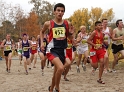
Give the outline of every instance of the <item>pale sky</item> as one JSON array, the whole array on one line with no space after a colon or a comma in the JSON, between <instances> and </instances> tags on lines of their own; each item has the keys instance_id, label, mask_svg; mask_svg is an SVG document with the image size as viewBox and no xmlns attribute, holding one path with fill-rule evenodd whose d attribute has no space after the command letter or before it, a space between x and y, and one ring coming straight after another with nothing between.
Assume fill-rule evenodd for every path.
<instances>
[{"instance_id":1,"label":"pale sky","mask_svg":"<svg viewBox=\"0 0 124 92\"><path fill-rule=\"evenodd\" d=\"M124 9L124 0L45 0L48 1L53 4L54 2L57 3L61 3L65 4L66 9L65 13L64 18L67 18L71 16L75 10L83 8L88 8L90 11L91 7L99 7L103 9L104 11L109 9L112 8L113 8L113 10L115 13L115 18L118 19L123 19L124 21L124 11L123 13ZM20 4L21 7L24 11L29 12L30 12L30 11L33 6L34 5L29 4L29 1L31 0L1 0L9 4L9 3L13 4L11 5Z\"/></svg>"}]
</instances>

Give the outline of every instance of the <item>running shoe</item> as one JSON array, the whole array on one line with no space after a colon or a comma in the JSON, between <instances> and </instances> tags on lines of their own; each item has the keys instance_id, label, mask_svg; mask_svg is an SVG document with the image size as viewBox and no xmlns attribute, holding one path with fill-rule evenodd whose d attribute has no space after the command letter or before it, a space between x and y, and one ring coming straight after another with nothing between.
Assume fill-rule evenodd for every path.
<instances>
[{"instance_id":1,"label":"running shoe","mask_svg":"<svg viewBox=\"0 0 124 92\"><path fill-rule=\"evenodd\" d=\"M77 73L80 73L80 70L78 66L77 69Z\"/></svg>"},{"instance_id":2,"label":"running shoe","mask_svg":"<svg viewBox=\"0 0 124 92\"><path fill-rule=\"evenodd\" d=\"M8 72L8 68L6 68L7 73Z\"/></svg>"},{"instance_id":3,"label":"running shoe","mask_svg":"<svg viewBox=\"0 0 124 92\"><path fill-rule=\"evenodd\" d=\"M96 69L93 68L91 72L92 75L96 75L95 74Z\"/></svg>"},{"instance_id":4,"label":"running shoe","mask_svg":"<svg viewBox=\"0 0 124 92\"><path fill-rule=\"evenodd\" d=\"M8 69L8 73L10 73L10 69Z\"/></svg>"},{"instance_id":5,"label":"running shoe","mask_svg":"<svg viewBox=\"0 0 124 92\"><path fill-rule=\"evenodd\" d=\"M28 71L26 70L25 74L28 75Z\"/></svg>"},{"instance_id":6,"label":"running shoe","mask_svg":"<svg viewBox=\"0 0 124 92\"><path fill-rule=\"evenodd\" d=\"M55 91L53 92L59 92L59 90L55 88Z\"/></svg>"},{"instance_id":7,"label":"running shoe","mask_svg":"<svg viewBox=\"0 0 124 92\"><path fill-rule=\"evenodd\" d=\"M42 69L42 76L44 76L44 71Z\"/></svg>"},{"instance_id":8,"label":"running shoe","mask_svg":"<svg viewBox=\"0 0 124 92\"><path fill-rule=\"evenodd\" d=\"M108 73L112 73L112 70L108 69L107 71Z\"/></svg>"},{"instance_id":9,"label":"running shoe","mask_svg":"<svg viewBox=\"0 0 124 92\"><path fill-rule=\"evenodd\" d=\"M84 65L82 65L83 70L86 71L86 66Z\"/></svg>"},{"instance_id":10,"label":"running shoe","mask_svg":"<svg viewBox=\"0 0 124 92\"><path fill-rule=\"evenodd\" d=\"M52 66L52 71L54 68L54 66Z\"/></svg>"},{"instance_id":11,"label":"running shoe","mask_svg":"<svg viewBox=\"0 0 124 92\"><path fill-rule=\"evenodd\" d=\"M49 86L48 89L49 92L51 87L51 86Z\"/></svg>"},{"instance_id":12,"label":"running shoe","mask_svg":"<svg viewBox=\"0 0 124 92\"><path fill-rule=\"evenodd\" d=\"M114 69L111 71L114 73L116 73L116 70Z\"/></svg>"},{"instance_id":13,"label":"running shoe","mask_svg":"<svg viewBox=\"0 0 124 92\"><path fill-rule=\"evenodd\" d=\"M65 78L64 79L65 81L69 81L69 79Z\"/></svg>"}]
</instances>

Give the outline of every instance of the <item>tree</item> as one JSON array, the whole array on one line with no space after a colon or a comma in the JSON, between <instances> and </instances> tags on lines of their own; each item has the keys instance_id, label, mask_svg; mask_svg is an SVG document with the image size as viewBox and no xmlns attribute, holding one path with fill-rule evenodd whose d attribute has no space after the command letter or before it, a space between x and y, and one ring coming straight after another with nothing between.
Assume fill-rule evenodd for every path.
<instances>
[{"instance_id":1,"label":"tree","mask_svg":"<svg viewBox=\"0 0 124 92\"><path fill-rule=\"evenodd\" d=\"M74 12L74 13L69 19L75 27L76 29L76 31L78 31L81 25L82 27L82 25L86 26L88 32L89 30L90 23L89 18L90 20L88 8L82 8L84 9L80 9Z\"/></svg>"},{"instance_id":2,"label":"tree","mask_svg":"<svg viewBox=\"0 0 124 92\"><path fill-rule=\"evenodd\" d=\"M16 33L17 31L18 37L21 37L23 35L21 34L27 31L25 25L26 27L26 22L27 20L25 16L24 17L17 21L16 20L15 29Z\"/></svg>"},{"instance_id":3,"label":"tree","mask_svg":"<svg viewBox=\"0 0 124 92\"><path fill-rule=\"evenodd\" d=\"M104 18L108 19L109 23L110 22L113 20L114 16L113 8L111 8L106 11L104 11L101 17L102 20Z\"/></svg>"},{"instance_id":4,"label":"tree","mask_svg":"<svg viewBox=\"0 0 124 92\"><path fill-rule=\"evenodd\" d=\"M24 18L26 14L24 12L20 6L21 5L16 5L12 7L10 13L9 13L13 18L12 22L15 24L16 22L17 21L23 18L23 16Z\"/></svg>"},{"instance_id":5,"label":"tree","mask_svg":"<svg viewBox=\"0 0 124 92\"><path fill-rule=\"evenodd\" d=\"M11 9L11 5L9 4L4 3L6 2L0 1L0 8L1 6L0 11L0 23L4 22L3 21L7 21L11 19L12 19L10 15L9 14ZM6 33L6 26L3 27L5 27L3 31L3 37L5 37ZM5 23L6 23L7 22L5 22Z\"/></svg>"},{"instance_id":6,"label":"tree","mask_svg":"<svg viewBox=\"0 0 124 92\"><path fill-rule=\"evenodd\" d=\"M29 35L30 36L37 36L39 33L40 29L40 25L38 25L38 17L36 13L35 12L31 12L29 15L29 16L26 21L26 23L24 27L26 30L26 31Z\"/></svg>"},{"instance_id":7,"label":"tree","mask_svg":"<svg viewBox=\"0 0 124 92\"><path fill-rule=\"evenodd\" d=\"M98 7L94 8L92 6L90 13L91 26L91 29L94 30L94 24L96 21L100 21L100 19L102 15L103 10L102 9Z\"/></svg>"},{"instance_id":8,"label":"tree","mask_svg":"<svg viewBox=\"0 0 124 92\"><path fill-rule=\"evenodd\" d=\"M76 10L73 14L69 19L75 27L78 32L80 26L82 25L86 26L88 32L89 31L93 31L94 29L94 23L97 21L99 21L103 18L107 18L109 21L110 23L112 21L114 17L114 13L112 8L107 10L108 11L103 11L102 9L98 7L94 8L92 7L90 11L89 12L87 8L85 8Z\"/></svg>"},{"instance_id":9,"label":"tree","mask_svg":"<svg viewBox=\"0 0 124 92\"><path fill-rule=\"evenodd\" d=\"M53 8L55 4L52 4L47 1L41 0L31 0L30 3L33 4L34 4L34 6L32 10L33 11L38 15L38 24L40 25L44 24L44 22L53 18L54 16L53 12Z\"/></svg>"},{"instance_id":10,"label":"tree","mask_svg":"<svg viewBox=\"0 0 124 92\"><path fill-rule=\"evenodd\" d=\"M7 21L11 21L11 23L13 26L14 29L15 27L15 25L16 21L20 20L23 16L24 12L23 11L20 7L20 5L17 5L13 6L10 4L8 4L2 1L0 1L0 8L1 6L0 11L0 22L1 24L4 23L4 26L1 26L5 28L2 28L2 30L3 34L2 32L3 36L3 38L5 38L7 32L8 34L8 30L7 27L8 29L8 24L9 22ZM15 33L14 30L13 32ZM11 34L11 31L10 32Z\"/></svg>"},{"instance_id":11,"label":"tree","mask_svg":"<svg viewBox=\"0 0 124 92\"><path fill-rule=\"evenodd\" d=\"M7 20L2 22L2 26L1 26L0 30L4 31L6 27L6 33L10 33L12 38L14 38L14 41L17 37L16 33L17 35L17 33L14 28L14 25L9 21ZM3 39L5 38L3 37L2 37ZM2 34L1 36L3 36ZM2 31L2 33L3 33L3 32Z\"/></svg>"}]
</instances>

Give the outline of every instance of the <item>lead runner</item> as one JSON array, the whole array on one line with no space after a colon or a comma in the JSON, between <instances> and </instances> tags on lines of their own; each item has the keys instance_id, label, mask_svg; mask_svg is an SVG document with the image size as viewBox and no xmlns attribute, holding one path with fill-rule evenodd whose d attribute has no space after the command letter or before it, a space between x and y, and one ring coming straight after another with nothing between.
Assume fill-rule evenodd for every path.
<instances>
[{"instance_id":1,"label":"lead runner","mask_svg":"<svg viewBox=\"0 0 124 92\"><path fill-rule=\"evenodd\" d=\"M47 49L46 54L47 52L47 58L53 63L55 67L54 68L54 72L51 85L49 87L49 92L53 92L54 86L55 88L55 92L60 92L60 88L59 86L62 73L63 72L65 67L69 66L68 62L66 61L65 60L65 52L64 54L66 47L67 49L67 38L68 34L73 34L74 30L73 26L71 26L71 23L67 21L62 19L63 16L65 11L65 5L61 3L57 3L54 7L54 12L55 18L49 21L46 21L44 24L43 29L42 29L40 34L41 42L41 49L44 50L44 46L43 41L44 34L47 29L49 30L49 44L47 45Z\"/></svg>"}]
</instances>

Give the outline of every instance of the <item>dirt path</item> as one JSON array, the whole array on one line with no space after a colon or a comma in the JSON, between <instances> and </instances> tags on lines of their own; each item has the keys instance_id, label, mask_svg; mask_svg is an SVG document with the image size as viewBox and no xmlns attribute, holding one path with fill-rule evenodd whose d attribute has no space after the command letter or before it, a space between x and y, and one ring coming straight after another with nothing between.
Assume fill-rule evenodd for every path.
<instances>
[{"instance_id":1,"label":"dirt path","mask_svg":"<svg viewBox=\"0 0 124 92\"><path fill-rule=\"evenodd\" d=\"M23 65L20 66L18 60L13 60L12 63L11 73L8 74L5 70L5 61L3 60L4 61L0 61L0 92L48 92L48 86L50 85L53 71L51 68L45 68L45 75L43 76L41 75L40 64L40 60L38 60L37 64L37 68L31 68L33 69L29 71L29 75L25 75ZM72 69L70 71L68 75L69 82L64 81L62 76L61 83L60 89L61 87L61 92L124 92L124 69L119 70L118 68L117 73L111 73L103 74L103 80L107 83L103 85L102 84L98 84L96 81L98 77L98 70L96 71L94 76L92 75L91 74L91 69L90 65L87 65L87 70L85 73L80 65L80 68L81 72L79 73L76 72L76 65L72 65ZM17 71L20 70L20 72Z\"/></svg>"}]
</instances>

